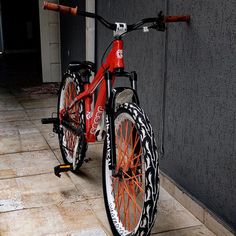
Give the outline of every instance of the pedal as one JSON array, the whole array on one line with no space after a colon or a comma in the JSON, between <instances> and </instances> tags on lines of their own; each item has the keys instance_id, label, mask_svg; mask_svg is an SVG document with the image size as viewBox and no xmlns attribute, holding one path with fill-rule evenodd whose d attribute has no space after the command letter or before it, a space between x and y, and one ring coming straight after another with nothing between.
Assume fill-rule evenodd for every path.
<instances>
[{"instance_id":1,"label":"pedal","mask_svg":"<svg viewBox=\"0 0 236 236\"><path fill-rule=\"evenodd\" d=\"M61 176L60 172L61 174L61 172L65 172L73 170L73 169L72 165L62 164L60 165L59 165L55 167L54 168L54 174L58 177L60 178Z\"/></svg>"},{"instance_id":2,"label":"pedal","mask_svg":"<svg viewBox=\"0 0 236 236\"><path fill-rule=\"evenodd\" d=\"M42 124L53 124L53 132L55 133L59 133L59 119L57 118L42 118L41 121Z\"/></svg>"},{"instance_id":3,"label":"pedal","mask_svg":"<svg viewBox=\"0 0 236 236\"><path fill-rule=\"evenodd\" d=\"M41 121L42 124L59 124L59 119L57 118L42 118Z\"/></svg>"}]
</instances>

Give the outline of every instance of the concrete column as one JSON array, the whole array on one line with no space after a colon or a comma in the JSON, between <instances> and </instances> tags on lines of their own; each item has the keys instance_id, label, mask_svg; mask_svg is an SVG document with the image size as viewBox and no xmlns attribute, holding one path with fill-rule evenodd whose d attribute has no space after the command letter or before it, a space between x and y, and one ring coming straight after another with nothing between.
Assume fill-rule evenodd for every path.
<instances>
[{"instance_id":1,"label":"concrete column","mask_svg":"<svg viewBox=\"0 0 236 236\"><path fill-rule=\"evenodd\" d=\"M42 9L43 4L43 0L39 0L39 5L40 25L41 47L42 69L43 78L43 82L57 82L61 81L61 69L60 46L60 22L59 13L45 10ZM53 0L55 1L50 1L58 4L58 0Z\"/></svg>"},{"instance_id":2,"label":"concrete column","mask_svg":"<svg viewBox=\"0 0 236 236\"><path fill-rule=\"evenodd\" d=\"M88 60L94 62L95 58L95 20L91 18L86 17L86 60ZM86 11L94 13L95 11L95 0L86 0Z\"/></svg>"}]
</instances>

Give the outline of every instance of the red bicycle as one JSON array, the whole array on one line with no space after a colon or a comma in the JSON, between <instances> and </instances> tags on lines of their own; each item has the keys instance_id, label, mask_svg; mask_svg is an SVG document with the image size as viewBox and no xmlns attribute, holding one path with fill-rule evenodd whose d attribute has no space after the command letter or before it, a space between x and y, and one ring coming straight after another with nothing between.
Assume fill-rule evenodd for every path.
<instances>
[{"instance_id":1,"label":"red bicycle","mask_svg":"<svg viewBox=\"0 0 236 236\"><path fill-rule=\"evenodd\" d=\"M111 50L90 83L91 74L96 70L93 62L74 62L70 63L61 83L58 102L58 117L42 119L42 123L54 123L54 130L58 135L61 152L65 164L55 167L55 174L60 177L60 172L71 170L77 172L83 163L87 147L87 143L94 142L98 139L104 138L103 175L103 189L105 206L109 222L114 235L149 235L152 228L157 210L157 202L159 195L159 164L157 148L152 127L144 111L140 107L136 89L137 85L137 76L135 72L128 73L124 70L123 43L122 37L132 31L142 29L146 31L153 29L164 31L166 22L189 21L190 16L165 16L160 12L157 18L146 18L134 24L118 23L112 24L97 14L79 11L77 7L73 8L45 2L44 9L51 10L94 18L101 22L104 26L115 32ZM112 88L117 77L124 77L130 79L131 87L120 87ZM99 87L96 101L92 112L93 96L95 91ZM105 126L104 121L103 116L105 116Z\"/></svg>"}]
</instances>

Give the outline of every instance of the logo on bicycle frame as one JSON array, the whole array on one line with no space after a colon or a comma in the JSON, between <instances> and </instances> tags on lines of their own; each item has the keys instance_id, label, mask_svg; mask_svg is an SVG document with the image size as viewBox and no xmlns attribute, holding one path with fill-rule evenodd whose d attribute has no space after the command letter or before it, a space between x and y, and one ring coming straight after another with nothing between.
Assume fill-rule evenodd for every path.
<instances>
[{"instance_id":1,"label":"logo on bicycle frame","mask_svg":"<svg viewBox=\"0 0 236 236\"><path fill-rule=\"evenodd\" d=\"M96 113L93 124L92 123L92 127L90 131L91 134L95 134L97 129L97 127L101 119L102 115L104 111L105 110L101 107L103 106L99 106ZM87 119L87 115L88 115L87 113L86 117Z\"/></svg>"},{"instance_id":2,"label":"logo on bicycle frame","mask_svg":"<svg viewBox=\"0 0 236 236\"><path fill-rule=\"evenodd\" d=\"M92 117L92 112L87 111L86 115L86 119L91 119Z\"/></svg>"},{"instance_id":3,"label":"logo on bicycle frame","mask_svg":"<svg viewBox=\"0 0 236 236\"><path fill-rule=\"evenodd\" d=\"M123 50L119 49L116 51L116 56L118 59L122 59L123 57Z\"/></svg>"}]
</instances>

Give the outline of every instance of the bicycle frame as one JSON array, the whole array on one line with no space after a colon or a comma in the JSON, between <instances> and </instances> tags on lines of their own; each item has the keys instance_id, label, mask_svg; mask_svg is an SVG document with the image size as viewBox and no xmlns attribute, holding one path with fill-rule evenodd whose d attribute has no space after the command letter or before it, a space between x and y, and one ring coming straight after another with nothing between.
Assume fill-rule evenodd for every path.
<instances>
[{"instance_id":1,"label":"bicycle frame","mask_svg":"<svg viewBox=\"0 0 236 236\"><path fill-rule=\"evenodd\" d=\"M93 80L90 84L85 84L83 92L77 96L71 104L70 103L69 109L72 109L74 105L82 99L84 99L85 103L86 130L85 139L86 137L86 142L96 142L96 135L95 137L96 130L101 120L103 113L105 109L105 104L107 100L109 100L111 88L115 81L115 77L114 73L117 69L124 70L123 47L123 39L114 39L112 46L112 48L109 53L105 61L101 66L95 76ZM96 89L101 83L96 102L94 108L93 114L91 117L91 106L93 101L92 97ZM110 78L106 78L105 73L107 71L113 76ZM60 110L60 118L63 117L64 110Z\"/></svg>"}]
</instances>

